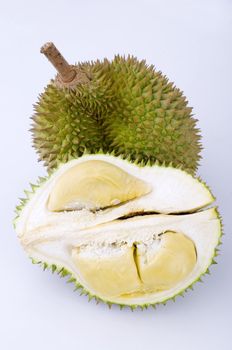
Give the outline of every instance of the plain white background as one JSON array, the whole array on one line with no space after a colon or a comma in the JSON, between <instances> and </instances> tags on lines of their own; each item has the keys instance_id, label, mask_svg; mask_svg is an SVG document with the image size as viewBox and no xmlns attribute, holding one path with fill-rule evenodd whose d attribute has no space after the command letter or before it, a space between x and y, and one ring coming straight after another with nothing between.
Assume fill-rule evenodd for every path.
<instances>
[{"instance_id":1,"label":"plain white background","mask_svg":"<svg viewBox=\"0 0 232 350\"><path fill-rule=\"evenodd\" d=\"M231 350L232 298L231 198L232 194L231 181L232 177L231 160L232 144L231 140L232 68L232 0L226 0L159 0L67 1L13 1L0 1L0 115L1 121L0 142L1 176L0 217L0 243L1 275L0 298L0 348L6 350L19 349L47 350L76 349L189 349ZM144 58L161 70L185 92L202 129L204 151L199 173L213 190L223 218L225 234L218 263L211 268L212 274L196 285L194 292L188 292L184 298L177 298L176 303L171 302L154 310L140 311L120 310L114 306L110 311L104 304L88 303L88 299L73 292L73 287L58 277L31 264L21 248L12 227L13 212L19 196L23 196L23 189L28 188L28 182L36 182L37 176L46 174L42 164L38 163L36 154L31 146L30 119L37 96L55 72L53 68L39 52L40 46L47 41L54 41L70 62L108 57L112 58L115 53L136 55L140 59Z\"/></svg>"}]
</instances>

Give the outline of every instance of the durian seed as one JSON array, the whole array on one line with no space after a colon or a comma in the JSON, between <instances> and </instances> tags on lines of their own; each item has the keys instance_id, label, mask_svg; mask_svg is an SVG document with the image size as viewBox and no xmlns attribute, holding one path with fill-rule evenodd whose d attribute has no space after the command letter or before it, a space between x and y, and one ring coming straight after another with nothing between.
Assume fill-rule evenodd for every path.
<instances>
[{"instance_id":1,"label":"durian seed","mask_svg":"<svg viewBox=\"0 0 232 350\"><path fill-rule=\"evenodd\" d=\"M133 176L116 166L104 161L96 160L88 161L78 164L65 172L65 174L61 175L51 191L48 202L48 210L52 211L73 210L80 210L85 208L93 211L108 207L117 205L134 199L149 193L151 190L151 185Z\"/></svg>"}]
</instances>

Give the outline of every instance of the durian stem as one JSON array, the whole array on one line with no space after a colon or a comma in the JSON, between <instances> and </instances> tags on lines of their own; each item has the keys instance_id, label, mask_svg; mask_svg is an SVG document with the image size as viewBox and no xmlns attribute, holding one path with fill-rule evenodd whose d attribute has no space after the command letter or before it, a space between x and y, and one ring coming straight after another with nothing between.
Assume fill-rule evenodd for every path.
<instances>
[{"instance_id":1,"label":"durian stem","mask_svg":"<svg viewBox=\"0 0 232 350\"><path fill-rule=\"evenodd\" d=\"M58 72L63 82L66 83L72 82L75 78L77 73L75 69L70 65L68 63L56 47L52 42L47 42L49 43L46 43L41 47L40 52L43 53L56 69Z\"/></svg>"}]
</instances>

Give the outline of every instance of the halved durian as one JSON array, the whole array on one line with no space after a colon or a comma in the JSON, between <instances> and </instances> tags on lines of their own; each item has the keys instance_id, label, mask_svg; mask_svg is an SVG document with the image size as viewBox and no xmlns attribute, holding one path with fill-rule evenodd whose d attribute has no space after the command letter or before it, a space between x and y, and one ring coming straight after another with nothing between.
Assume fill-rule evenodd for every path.
<instances>
[{"instance_id":1,"label":"halved durian","mask_svg":"<svg viewBox=\"0 0 232 350\"><path fill-rule=\"evenodd\" d=\"M88 293L110 303L133 305L155 304L171 298L180 293L194 283L208 268L212 261L221 233L220 219L215 208L198 211L213 202L214 198L205 185L182 170L157 165L140 167L116 156L100 155L86 155L62 165L53 175L40 186L22 209L16 222L16 230L24 248L32 258L54 268L62 269L72 275L71 280L83 286Z\"/></svg>"}]
</instances>

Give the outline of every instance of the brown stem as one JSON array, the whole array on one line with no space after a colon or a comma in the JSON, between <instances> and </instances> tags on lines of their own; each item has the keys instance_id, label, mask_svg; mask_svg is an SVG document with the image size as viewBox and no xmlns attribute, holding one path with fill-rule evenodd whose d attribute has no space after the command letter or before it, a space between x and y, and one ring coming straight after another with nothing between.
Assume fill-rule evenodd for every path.
<instances>
[{"instance_id":1,"label":"brown stem","mask_svg":"<svg viewBox=\"0 0 232 350\"><path fill-rule=\"evenodd\" d=\"M70 83L75 79L76 75L77 74L75 69L70 65L68 63L56 47L52 42L49 42L44 44L41 48L40 52L43 53L56 69L58 72L61 79L64 83Z\"/></svg>"}]
</instances>

